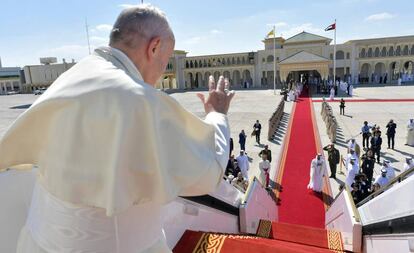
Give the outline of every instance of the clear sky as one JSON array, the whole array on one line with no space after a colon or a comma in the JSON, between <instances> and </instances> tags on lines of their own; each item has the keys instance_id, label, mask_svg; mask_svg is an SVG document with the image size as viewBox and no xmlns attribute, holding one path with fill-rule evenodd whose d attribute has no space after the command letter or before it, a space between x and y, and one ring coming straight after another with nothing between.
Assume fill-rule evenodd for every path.
<instances>
[{"instance_id":1,"label":"clear sky","mask_svg":"<svg viewBox=\"0 0 414 253\"><path fill-rule=\"evenodd\" d=\"M406 35L414 35L413 15L414 9L414 0L285 0L256 0L252 1L242 0L211 0L207 1L191 0L153 0L148 2L154 4L166 12L176 36L176 49L184 50L194 55L255 51L263 48L262 40L271 28L271 24L276 24L276 33L286 38L303 31L309 32L332 38L334 33L323 30L337 18L337 39L338 43L353 39ZM127 5L139 3L141 1L118 0L1 0L0 29L0 56L4 66L21 66L39 63L39 57L55 56L60 63L64 57L69 61L73 58L77 61L88 54L85 26L85 16L88 19L92 48L107 44L109 31L119 12Z\"/></svg>"}]
</instances>

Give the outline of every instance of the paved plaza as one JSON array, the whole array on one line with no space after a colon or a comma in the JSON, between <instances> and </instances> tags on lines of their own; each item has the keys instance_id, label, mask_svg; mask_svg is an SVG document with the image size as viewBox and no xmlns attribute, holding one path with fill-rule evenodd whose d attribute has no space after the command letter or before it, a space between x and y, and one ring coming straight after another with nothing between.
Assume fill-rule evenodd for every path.
<instances>
[{"instance_id":1,"label":"paved plaza","mask_svg":"<svg viewBox=\"0 0 414 253\"><path fill-rule=\"evenodd\" d=\"M273 178L276 172L274 168L278 163L293 104L292 102L285 102L284 115L275 140L271 142L267 141L268 120L282 98L278 90L275 96L272 90L241 90L237 92L228 115L231 128L231 135L234 141L234 149L233 154L238 155L240 148L238 141L238 135L243 128L247 135L246 150L251 161L249 175L251 177L259 175L258 165L260 161L259 153L264 144L268 144L272 152L273 159L272 163L271 178ZM414 154L414 147L404 145L406 136L406 125L409 118L414 118L414 102L392 102L350 102L346 104L346 116L339 116L339 103L331 103L339 125L337 147L342 155L346 156L346 141L353 136L358 135L364 119L373 124L380 125L383 134L382 157L390 160L396 169L397 175L401 171L405 156ZM4 134L10 124L39 97L28 94L22 95L0 96L0 137ZM414 86L390 86L386 87L362 87L354 89L354 97L349 99L412 99L414 95ZM183 92L170 95L176 99L188 110L201 118L205 116L202 106L195 92ZM326 132L326 128L320 114L321 103L315 101L313 104L322 146L326 145L330 142ZM387 149L386 131L385 127L390 118L396 122L397 128L395 150ZM257 145L254 137L249 137L256 119L262 123L261 146ZM338 191L338 187L345 179L345 175L338 175L338 180L329 179L334 196ZM375 175L380 171L380 164L375 164ZM356 139L361 146L362 138L359 134Z\"/></svg>"}]
</instances>

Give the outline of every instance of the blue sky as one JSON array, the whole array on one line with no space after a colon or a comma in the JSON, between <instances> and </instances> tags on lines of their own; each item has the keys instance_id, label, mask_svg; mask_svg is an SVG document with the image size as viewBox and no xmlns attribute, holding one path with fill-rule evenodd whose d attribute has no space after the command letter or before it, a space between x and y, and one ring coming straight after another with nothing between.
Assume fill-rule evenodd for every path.
<instances>
[{"instance_id":1,"label":"blue sky","mask_svg":"<svg viewBox=\"0 0 414 253\"><path fill-rule=\"evenodd\" d=\"M337 39L339 43L352 39L407 35L414 35L413 16L414 0L291 0L285 1L257 0L253 1L241 0L236 1L222 0L199 1L193 0L153 0L148 2L157 6L166 12L176 37L176 49L186 50L191 55L197 55L254 51L263 48L262 40L271 28L271 24L276 24L276 33L286 38L304 30L313 33L332 38L333 32L324 32L324 28L337 19ZM39 63L38 57L55 56L61 62L62 58L79 60L88 54L85 30L85 16L88 19L92 48L107 44L109 31L119 12L126 6L141 1L119 0L73 0L69 1L59 0L2 0L0 4L2 10L0 17L0 56L4 66L21 66Z\"/></svg>"}]
</instances>

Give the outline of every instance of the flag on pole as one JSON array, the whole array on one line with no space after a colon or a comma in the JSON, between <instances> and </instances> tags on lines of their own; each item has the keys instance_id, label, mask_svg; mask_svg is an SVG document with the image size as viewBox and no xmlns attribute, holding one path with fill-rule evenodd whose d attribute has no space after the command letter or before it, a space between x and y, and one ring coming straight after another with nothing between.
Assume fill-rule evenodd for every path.
<instances>
[{"instance_id":1,"label":"flag on pole","mask_svg":"<svg viewBox=\"0 0 414 253\"><path fill-rule=\"evenodd\" d=\"M334 23L330 25L325 29L325 31L334 30L336 29L336 23Z\"/></svg>"},{"instance_id":2,"label":"flag on pole","mask_svg":"<svg viewBox=\"0 0 414 253\"><path fill-rule=\"evenodd\" d=\"M267 37L273 36L274 38L275 34L275 30L273 28L267 35Z\"/></svg>"}]
</instances>

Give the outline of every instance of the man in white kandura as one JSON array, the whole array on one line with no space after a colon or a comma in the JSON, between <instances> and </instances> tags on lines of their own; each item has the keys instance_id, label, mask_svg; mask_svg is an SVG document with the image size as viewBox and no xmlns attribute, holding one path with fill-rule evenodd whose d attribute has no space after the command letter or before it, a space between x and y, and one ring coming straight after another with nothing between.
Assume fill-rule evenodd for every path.
<instances>
[{"instance_id":1,"label":"man in white kandura","mask_svg":"<svg viewBox=\"0 0 414 253\"><path fill-rule=\"evenodd\" d=\"M374 182L374 186L375 184L379 184L380 187L382 187L388 184L389 183L389 179L387 177L387 171L385 169L381 169L381 175L378 175L375 180Z\"/></svg>"},{"instance_id":2,"label":"man in white kandura","mask_svg":"<svg viewBox=\"0 0 414 253\"><path fill-rule=\"evenodd\" d=\"M323 177L326 176L326 164L324 159L320 153L318 153L316 157L311 161L310 176L310 181L308 185L308 189L311 189L316 192L322 192L323 186Z\"/></svg>"},{"instance_id":3,"label":"man in white kandura","mask_svg":"<svg viewBox=\"0 0 414 253\"><path fill-rule=\"evenodd\" d=\"M414 146L414 119L410 119L407 124L407 140L406 144L410 146Z\"/></svg>"},{"instance_id":4,"label":"man in white kandura","mask_svg":"<svg viewBox=\"0 0 414 253\"><path fill-rule=\"evenodd\" d=\"M354 183L355 177L359 172L359 166L357 161L355 158L351 158L350 161L350 162L347 166L347 174L345 182L348 187L351 188L353 181Z\"/></svg>"},{"instance_id":5,"label":"man in white kandura","mask_svg":"<svg viewBox=\"0 0 414 253\"><path fill-rule=\"evenodd\" d=\"M248 157L243 149L242 151L241 149L240 154L236 159L237 161L240 169L244 178L247 180L249 179L248 173L249 167L249 162Z\"/></svg>"},{"instance_id":6,"label":"man in white kandura","mask_svg":"<svg viewBox=\"0 0 414 253\"><path fill-rule=\"evenodd\" d=\"M409 170L413 168L414 168L414 161L412 157L406 157L406 160L404 164L403 171L404 172Z\"/></svg>"},{"instance_id":7,"label":"man in white kandura","mask_svg":"<svg viewBox=\"0 0 414 253\"><path fill-rule=\"evenodd\" d=\"M150 5L138 5L124 10L118 17L110 34L109 46L100 48L60 76L40 98L13 123L0 142L0 170L20 164L37 164L39 170L27 222L21 233L17 253L80 252L121 253L150 252L169 252L162 229L162 207L179 196L189 196L206 194L214 190L222 180L229 155L229 128L226 114L234 93L225 89L225 80L221 76L217 84L210 78L208 96L200 95L206 114L206 119L202 120L186 110L174 99L153 87L163 73L174 48L174 36L164 13Z\"/></svg>"},{"instance_id":8,"label":"man in white kandura","mask_svg":"<svg viewBox=\"0 0 414 253\"><path fill-rule=\"evenodd\" d=\"M383 165L381 169L385 169L387 172L387 178L390 180L394 178L395 176L395 170L392 166L390 161L388 160L384 160Z\"/></svg>"},{"instance_id":9,"label":"man in white kandura","mask_svg":"<svg viewBox=\"0 0 414 253\"><path fill-rule=\"evenodd\" d=\"M333 85L330 90L330 100L334 100L335 94L335 89Z\"/></svg>"}]
</instances>

